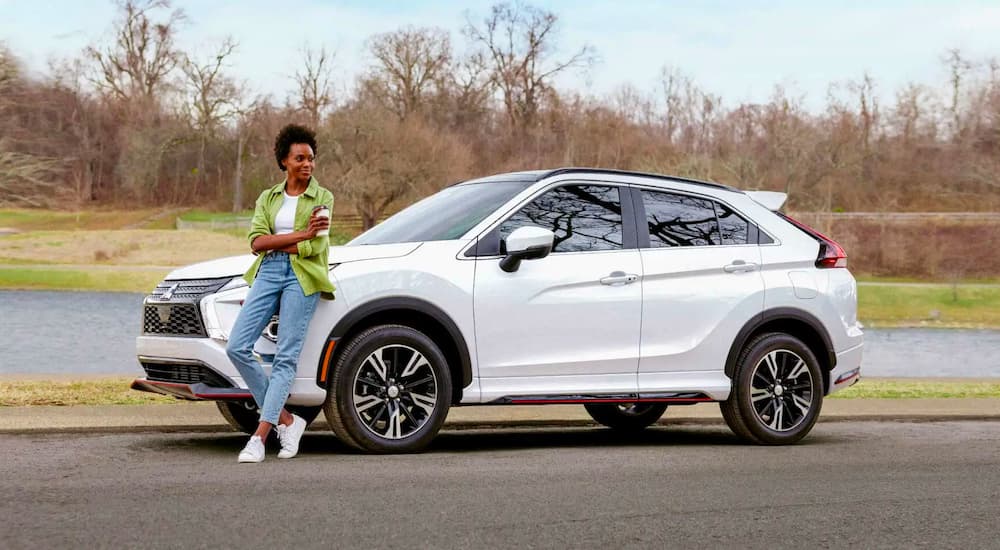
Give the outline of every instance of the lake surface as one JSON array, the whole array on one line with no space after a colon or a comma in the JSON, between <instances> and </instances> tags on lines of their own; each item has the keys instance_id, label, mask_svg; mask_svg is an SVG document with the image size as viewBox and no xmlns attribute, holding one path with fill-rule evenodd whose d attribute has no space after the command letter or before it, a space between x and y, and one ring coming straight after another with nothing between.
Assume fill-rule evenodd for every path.
<instances>
[{"instance_id":1,"label":"lake surface","mask_svg":"<svg viewBox=\"0 0 1000 550\"><path fill-rule=\"evenodd\" d=\"M135 357L135 338L141 330L141 294L121 293L28 291L0 291L0 366L0 374L108 374L141 376L143 372ZM862 373L866 376L904 377L1000 377L1000 331L988 330L901 329L866 330L866 345Z\"/></svg>"}]
</instances>

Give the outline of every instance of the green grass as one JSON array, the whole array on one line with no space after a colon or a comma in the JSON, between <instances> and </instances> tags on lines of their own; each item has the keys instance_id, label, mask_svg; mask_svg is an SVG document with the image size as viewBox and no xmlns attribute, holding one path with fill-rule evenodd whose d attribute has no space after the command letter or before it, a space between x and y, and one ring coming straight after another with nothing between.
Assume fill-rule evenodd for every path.
<instances>
[{"instance_id":1,"label":"green grass","mask_svg":"<svg viewBox=\"0 0 1000 550\"><path fill-rule=\"evenodd\" d=\"M926 398L1000 398L1000 381L994 383L988 382L945 382L917 381L910 382L899 380L862 380L853 386L833 394L830 398L843 399L861 399L868 398L891 399Z\"/></svg>"},{"instance_id":2,"label":"green grass","mask_svg":"<svg viewBox=\"0 0 1000 550\"><path fill-rule=\"evenodd\" d=\"M130 389L131 378L108 378L79 381L46 381L42 380L22 381L0 381L0 407L21 406L36 406L105 405L127 405L161 403L181 403L175 398L152 393L135 391Z\"/></svg>"},{"instance_id":3,"label":"green grass","mask_svg":"<svg viewBox=\"0 0 1000 550\"><path fill-rule=\"evenodd\" d=\"M216 212L201 210L189 210L178 216L181 220L193 222L229 222L234 221L240 218L250 218L253 214L253 210L246 210L238 213L222 212Z\"/></svg>"},{"instance_id":4,"label":"green grass","mask_svg":"<svg viewBox=\"0 0 1000 550\"><path fill-rule=\"evenodd\" d=\"M905 283L928 284L947 284L949 285L957 283L958 285L975 284L1000 284L1000 278L966 278L958 280L943 278L926 278L904 277L891 277L864 275L856 275L857 282L866 283Z\"/></svg>"},{"instance_id":5,"label":"green grass","mask_svg":"<svg viewBox=\"0 0 1000 550\"><path fill-rule=\"evenodd\" d=\"M1000 327L1000 288L959 286L954 293L951 287L922 287L860 286L859 291L859 316L864 323L870 326L907 326L972 327L993 328Z\"/></svg>"},{"instance_id":6,"label":"green grass","mask_svg":"<svg viewBox=\"0 0 1000 550\"><path fill-rule=\"evenodd\" d=\"M22 231L47 230L68 230L85 229L89 230L108 229L118 229L134 224L140 224L159 215L161 210L150 209L65 211L42 209L20 209L6 208L0 210L0 227L16 229ZM171 216L170 220L172 228L173 219Z\"/></svg>"},{"instance_id":7,"label":"green grass","mask_svg":"<svg viewBox=\"0 0 1000 550\"><path fill-rule=\"evenodd\" d=\"M12 266L0 266L0 288L7 289L57 290L114 291L149 293L168 273L161 270L126 270L83 268L47 268Z\"/></svg>"}]
</instances>

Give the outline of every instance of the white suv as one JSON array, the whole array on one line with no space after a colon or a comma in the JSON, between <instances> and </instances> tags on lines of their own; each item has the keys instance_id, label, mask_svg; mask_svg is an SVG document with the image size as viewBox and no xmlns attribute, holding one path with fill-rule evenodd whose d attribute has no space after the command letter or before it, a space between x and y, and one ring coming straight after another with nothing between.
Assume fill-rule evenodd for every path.
<instances>
[{"instance_id":1,"label":"white suv","mask_svg":"<svg viewBox=\"0 0 1000 550\"><path fill-rule=\"evenodd\" d=\"M673 177L598 169L571 168L503 174L456 184L409 207L330 254L330 276L338 289L334 300L321 300L307 334L288 404L310 421L323 409L336 436L349 445L372 452L404 452L422 449L436 435L452 405L581 403L597 422L618 429L640 429L656 421L668 406L717 401L730 428L745 441L766 444L793 443L808 434L818 417L824 397L859 380L863 337L856 315L856 285L839 244L778 212L786 195L772 192L743 192L726 186ZM232 426L252 433L257 423L257 412L245 384L225 353L226 340L248 289L240 277L253 260L249 255L201 263L174 271L145 299L143 333L137 339L137 353L147 376L132 387L192 399L215 400ZM267 369L275 349L277 315L254 347Z\"/></svg>"}]
</instances>

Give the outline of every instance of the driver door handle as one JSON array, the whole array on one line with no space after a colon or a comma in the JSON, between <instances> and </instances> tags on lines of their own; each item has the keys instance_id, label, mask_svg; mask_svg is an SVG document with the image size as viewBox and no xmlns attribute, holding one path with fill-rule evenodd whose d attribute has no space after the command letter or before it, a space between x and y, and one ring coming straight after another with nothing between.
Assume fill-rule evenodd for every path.
<instances>
[{"instance_id":1,"label":"driver door handle","mask_svg":"<svg viewBox=\"0 0 1000 550\"><path fill-rule=\"evenodd\" d=\"M639 278L639 276L635 274L628 274L622 271L615 271L607 276L600 279L602 285L618 286L630 284L636 282Z\"/></svg>"}]
</instances>

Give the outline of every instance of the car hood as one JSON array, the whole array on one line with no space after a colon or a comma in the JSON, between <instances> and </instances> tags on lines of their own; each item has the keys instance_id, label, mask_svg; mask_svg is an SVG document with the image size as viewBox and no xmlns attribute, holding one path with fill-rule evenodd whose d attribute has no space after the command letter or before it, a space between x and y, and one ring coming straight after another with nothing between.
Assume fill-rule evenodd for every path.
<instances>
[{"instance_id":1,"label":"car hood","mask_svg":"<svg viewBox=\"0 0 1000 550\"><path fill-rule=\"evenodd\" d=\"M228 257L194 264L177 269L169 273L166 279L201 279L239 276L246 272L253 263L255 255L248 255ZM329 260L330 265L366 260L399 257L408 255L418 248L422 243L399 243L395 244L343 246L330 247Z\"/></svg>"}]
</instances>

